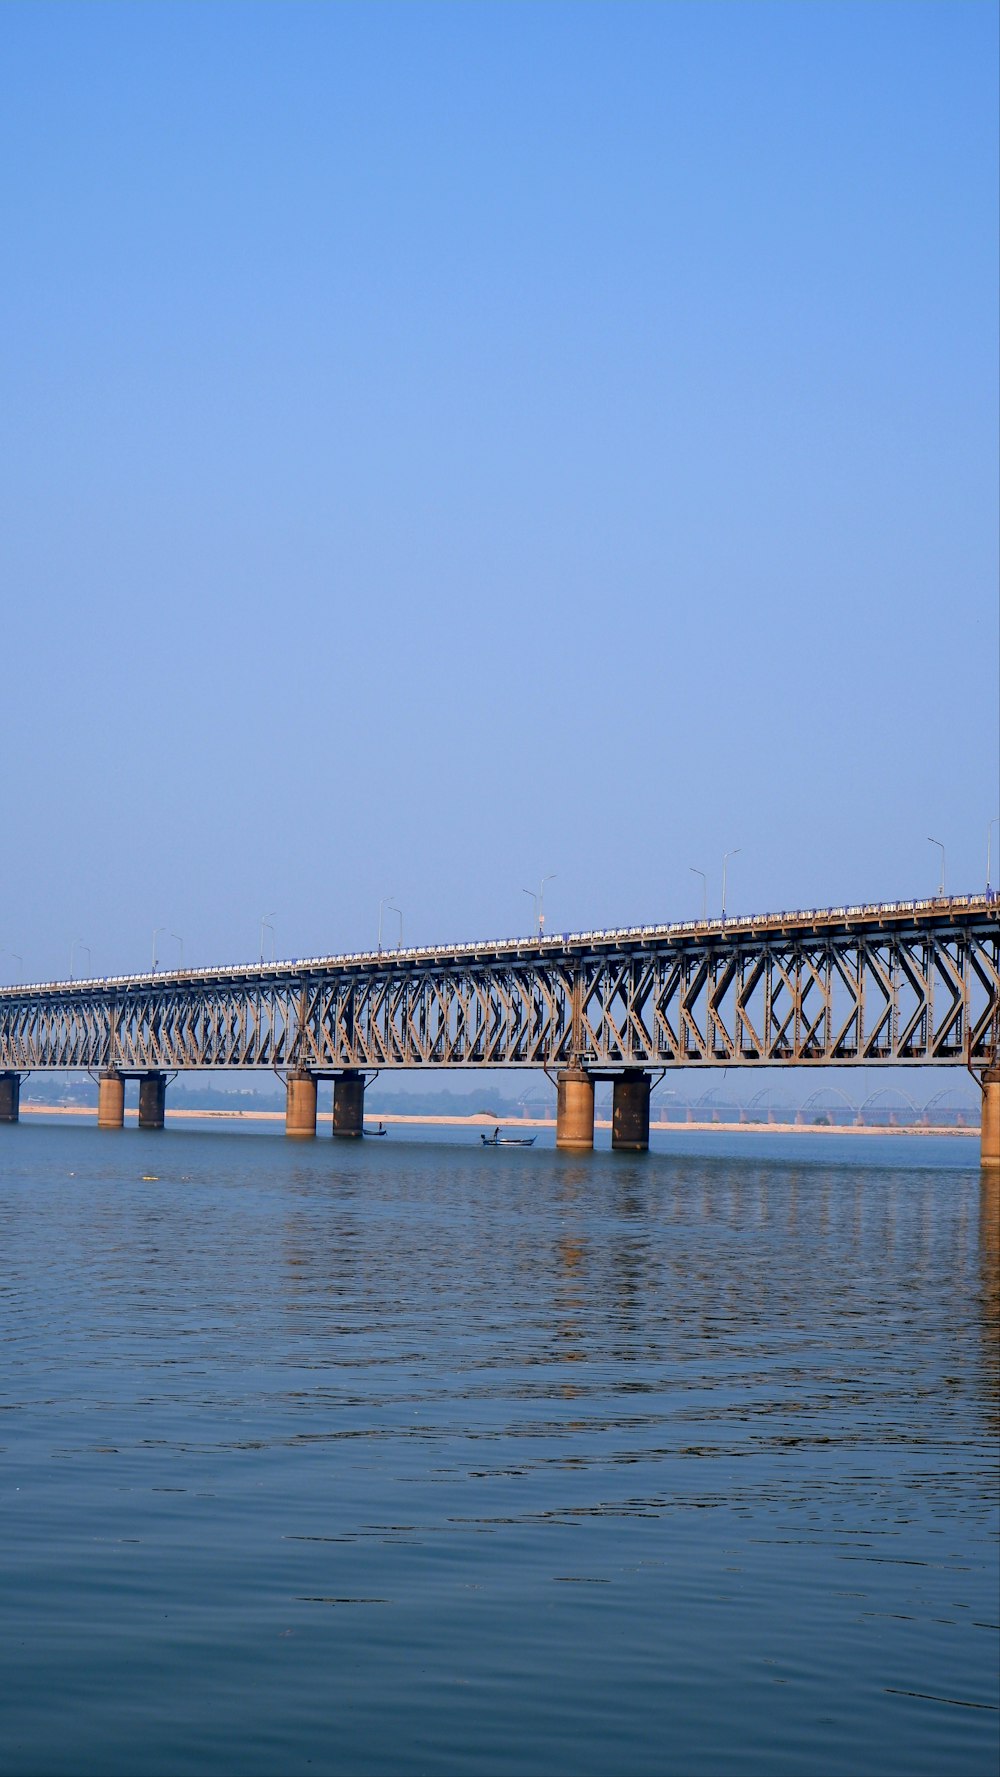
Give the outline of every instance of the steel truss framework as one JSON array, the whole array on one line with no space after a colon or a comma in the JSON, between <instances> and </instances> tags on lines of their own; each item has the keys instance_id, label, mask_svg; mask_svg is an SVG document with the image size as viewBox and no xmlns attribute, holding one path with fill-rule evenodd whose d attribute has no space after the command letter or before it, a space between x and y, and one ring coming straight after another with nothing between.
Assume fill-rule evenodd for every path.
<instances>
[{"instance_id":1,"label":"steel truss framework","mask_svg":"<svg viewBox=\"0 0 1000 1777\"><path fill-rule=\"evenodd\" d=\"M779 927L715 927L682 937L640 933L464 948L461 957L438 952L151 977L0 991L0 1070L370 1069L428 1067L639 1067L966 1063L984 1067L996 1056L1000 1034L1000 934L995 903L972 897L886 920L876 909L851 909L856 918L803 925L792 915Z\"/></svg>"}]
</instances>

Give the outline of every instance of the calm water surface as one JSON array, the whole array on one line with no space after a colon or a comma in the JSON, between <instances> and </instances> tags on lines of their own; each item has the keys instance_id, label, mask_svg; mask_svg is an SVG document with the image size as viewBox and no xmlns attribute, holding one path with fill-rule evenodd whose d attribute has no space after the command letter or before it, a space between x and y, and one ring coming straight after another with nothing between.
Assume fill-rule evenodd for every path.
<instances>
[{"instance_id":1,"label":"calm water surface","mask_svg":"<svg viewBox=\"0 0 1000 1777\"><path fill-rule=\"evenodd\" d=\"M3 1411L0 1415L0 1769L5 1773L672 1773L994 1773L997 1759L997 1197L980 1179L973 1141L679 1137L674 1151L635 1157L480 1150L463 1141L293 1145L272 1134L102 1132L27 1122L0 1131Z\"/></svg>"}]
</instances>

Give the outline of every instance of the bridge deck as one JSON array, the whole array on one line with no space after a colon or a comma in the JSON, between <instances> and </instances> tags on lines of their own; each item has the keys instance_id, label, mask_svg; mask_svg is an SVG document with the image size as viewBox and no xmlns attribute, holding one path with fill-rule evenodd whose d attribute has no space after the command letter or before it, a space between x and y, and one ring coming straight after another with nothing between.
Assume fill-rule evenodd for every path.
<instances>
[{"instance_id":1,"label":"bridge deck","mask_svg":"<svg viewBox=\"0 0 1000 1777\"><path fill-rule=\"evenodd\" d=\"M257 982L274 983L304 976L383 971L392 973L475 963L521 963L687 947L715 940L760 940L784 936L939 930L966 926L970 920L1000 921L1000 894L984 894L774 912L715 919L519 938L495 938L440 945L377 950L281 960L59 980L0 987L0 1000L33 995L77 995L93 989Z\"/></svg>"}]
</instances>

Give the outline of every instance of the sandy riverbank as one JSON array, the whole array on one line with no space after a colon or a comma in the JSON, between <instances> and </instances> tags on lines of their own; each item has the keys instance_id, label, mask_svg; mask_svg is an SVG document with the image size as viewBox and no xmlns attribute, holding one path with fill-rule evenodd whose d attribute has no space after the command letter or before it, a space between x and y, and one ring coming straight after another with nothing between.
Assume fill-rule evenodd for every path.
<instances>
[{"instance_id":1,"label":"sandy riverbank","mask_svg":"<svg viewBox=\"0 0 1000 1777\"><path fill-rule=\"evenodd\" d=\"M687 1132L906 1136L980 1136L979 1126L867 1125L833 1125L761 1122L650 1122L651 1131L681 1133ZM167 1108L165 1115L169 1122L205 1121L209 1122L284 1123L283 1110L206 1110ZM498 1119L478 1113L470 1117L387 1113L372 1114L369 1122L419 1127L496 1128ZM96 1106L21 1104L21 1116L39 1115L96 1120ZM555 1129L555 1118L514 1118L500 1121L503 1128ZM318 1113L318 1124L332 1124L332 1112ZM595 1119L596 1129L611 1130L610 1119ZM126 1121L135 1122L137 1110L127 1110Z\"/></svg>"}]
</instances>

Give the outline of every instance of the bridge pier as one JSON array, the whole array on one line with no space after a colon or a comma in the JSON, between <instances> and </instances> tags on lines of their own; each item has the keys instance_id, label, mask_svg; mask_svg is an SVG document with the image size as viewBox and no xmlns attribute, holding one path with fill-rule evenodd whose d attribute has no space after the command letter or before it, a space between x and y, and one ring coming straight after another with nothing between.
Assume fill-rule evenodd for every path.
<instances>
[{"instance_id":1,"label":"bridge pier","mask_svg":"<svg viewBox=\"0 0 1000 1777\"><path fill-rule=\"evenodd\" d=\"M579 1152L594 1149L594 1081L584 1069L577 1067L559 1070L556 1077L557 1094L556 1148Z\"/></svg>"},{"instance_id":2,"label":"bridge pier","mask_svg":"<svg viewBox=\"0 0 1000 1777\"><path fill-rule=\"evenodd\" d=\"M19 1119L19 1102L21 1079L19 1073L11 1071L0 1072L0 1123L17 1123Z\"/></svg>"},{"instance_id":3,"label":"bridge pier","mask_svg":"<svg viewBox=\"0 0 1000 1777\"><path fill-rule=\"evenodd\" d=\"M983 1097L981 1135L981 1164L983 1168L1000 1169L1000 1065L987 1068L982 1077Z\"/></svg>"},{"instance_id":4,"label":"bridge pier","mask_svg":"<svg viewBox=\"0 0 1000 1777\"><path fill-rule=\"evenodd\" d=\"M285 1132L287 1136L295 1138L312 1138L316 1136L317 1118L317 1083L315 1077L305 1069L288 1075L286 1081L286 1099Z\"/></svg>"},{"instance_id":5,"label":"bridge pier","mask_svg":"<svg viewBox=\"0 0 1000 1777\"><path fill-rule=\"evenodd\" d=\"M123 1076L112 1070L105 1070L98 1078L98 1128L122 1128L124 1124L124 1112L125 1082Z\"/></svg>"},{"instance_id":6,"label":"bridge pier","mask_svg":"<svg viewBox=\"0 0 1000 1777\"><path fill-rule=\"evenodd\" d=\"M165 1120L166 1075L156 1071L149 1071L139 1079L139 1112L138 1125L140 1129L163 1129Z\"/></svg>"},{"instance_id":7,"label":"bridge pier","mask_svg":"<svg viewBox=\"0 0 1000 1777\"><path fill-rule=\"evenodd\" d=\"M333 1117L333 1138L353 1139L363 1137L364 1101L366 1082L364 1074L357 1070L350 1069L334 1077Z\"/></svg>"},{"instance_id":8,"label":"bridge pier","mask_svg":"<svg viewBox=\"0 0 1000 1777\"><path fill-rule=\"evenodd\" d=\"M613 1082L612 1137L612 1149L619 1151L644 1152L648 1150L649 1136L651 1080L649 1074L637 1069L627 1069Z\"/></svg>"}]
</instances>

